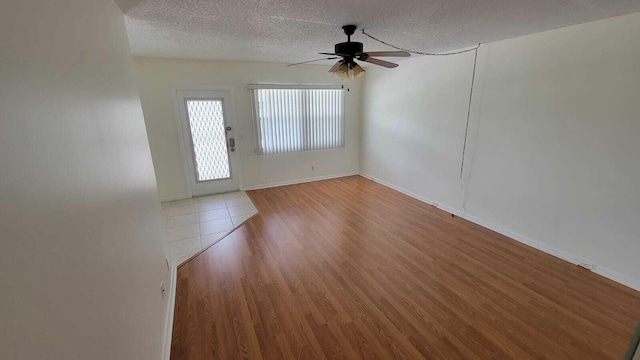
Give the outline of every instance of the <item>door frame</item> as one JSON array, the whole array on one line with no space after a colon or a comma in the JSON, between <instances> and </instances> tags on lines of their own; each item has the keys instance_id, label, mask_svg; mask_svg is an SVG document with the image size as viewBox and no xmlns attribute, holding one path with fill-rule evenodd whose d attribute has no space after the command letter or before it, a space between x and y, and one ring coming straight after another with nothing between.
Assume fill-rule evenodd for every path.
<instances>
[{"instance_id":1,"label":"door frame","mask_svg":"<svg viewBox=\"0 0 640 360\"><path fill-rule=\"evenodd\" d=\"M180 111L180 101L179 92L184 91L226 91L229 95L229 99L226 105L228 108L225 114L228 117L227 122L235 131L236 147L236 166L232 170L232 174L235 173L238 179L238 184L239 190L242 190L243 184L241 160L242 155L239 139L240 133L237 124L235 102L233 88L208 85L186 85L172 85L171 90L173 101L175 123L177 128L178 139L181 155L181 159L183 170L183 175L188 198L193 198L193 191L191 181L191 174L188 163L188 159L191 149L186 147L191 146L185 140L184 127L182 123L182 115Z\"/></svg>"}]
</instances>

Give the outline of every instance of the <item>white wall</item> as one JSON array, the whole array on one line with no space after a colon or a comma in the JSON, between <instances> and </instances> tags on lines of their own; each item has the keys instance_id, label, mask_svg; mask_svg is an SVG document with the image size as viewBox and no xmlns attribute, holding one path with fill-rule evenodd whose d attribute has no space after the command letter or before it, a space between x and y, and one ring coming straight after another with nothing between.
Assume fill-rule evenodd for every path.
<instances>
[{"instance_id":1,"label":"white wall","mask_svg":"<svg viewBox=\"0 0 640 360\"><path fill-rule=\"evenodd\" d=\"M0 14L0 192L0 359L159 359L162 355L167 304L160 298L159 283L169 283L155 178L138 95L133 84L132 67L123 16L111 0L61 0L45 1L23 0L2 3Z\"/></svg>"},{"instance_id":2,"label":"white wall","mask_svg":"<svg viewBox=\"0 0 640 360\"><path fill-rule=\"evenodd\" d=\"M160 198L164 200L184 198L188 196L181 157L171 86L213 86L231 88L234 97L238 128L236 134L244 187L258 187L267 184L317 177L358 172L358 128L360 104L360 81L344 82L351 87L345 98L345 148L263 156L254 153L255 146L250 95L247 84L256 83L287 84L339 84L338 80L327 73L327 66L317 66L307 65L288 67L282 64L200 61L135 58L134 66L145 118L158 185ZM316 169L311 171L311 165Z\"/></svg>"},{"instance_id":3,"label":"white wall","mask_svg":"<svg viewBox=\"0 0 640 360\"><path fill-rule=\"evenodd\" d=\"M640 220L640 72L638 68L640 61L640 13L483 45L480 49L472 112L470 138L465 176L468 192L465 214L474 220L572 261L588 260L598 264L596 271L640 289ZM434 57L409 60L393 71L375 69L368 72L363 88L363 110L361 154L361 172L454 211L460 209L463 201L459 173L467 106L474 53L450 57Z\"/></svg>"}]
</instances>

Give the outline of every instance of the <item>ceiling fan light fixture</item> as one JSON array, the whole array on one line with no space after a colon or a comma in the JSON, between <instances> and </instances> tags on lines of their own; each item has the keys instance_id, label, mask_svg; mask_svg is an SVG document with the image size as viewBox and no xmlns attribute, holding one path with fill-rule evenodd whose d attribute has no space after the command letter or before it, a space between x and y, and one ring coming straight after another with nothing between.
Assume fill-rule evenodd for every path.
<instances>
[{"instance_id":1,"label":"ceiling fan light fixture","mask_svg":"<svg viewBox=\"0 0 640 360\"><path fill-rule=\"evenodd\" d=\"M338 78L342 80L345 80L349 78L349 72L350 70L347 64L346 63L342 63L337 69L334 73L334 75Z\"/></svg>"},{"instance_id":2,"label":"ceiling fan light fixture","mask_svg":"<svg viewBox=\"0 0 640 360\"><path fill-rule=\"evenodd\" d=\"M342 80L350 79L352 80L360 77L364 75L365 71L361 66L354 62L349 65L345 63L341 64L338 68L334 73L336 77Z\"/></svg>"},{"instance_id":3,"label":"ceiling fan light fixture","mask_svg":"<svg viewBox=\"0 0 640 360\"><path fill-rule=\"evenodd\" d=\"M355 79L360 77L364 75L365 71L360 65L356 64L350 68L348 72L348 75L349 79Z\"/></svg>"}]
</instances>

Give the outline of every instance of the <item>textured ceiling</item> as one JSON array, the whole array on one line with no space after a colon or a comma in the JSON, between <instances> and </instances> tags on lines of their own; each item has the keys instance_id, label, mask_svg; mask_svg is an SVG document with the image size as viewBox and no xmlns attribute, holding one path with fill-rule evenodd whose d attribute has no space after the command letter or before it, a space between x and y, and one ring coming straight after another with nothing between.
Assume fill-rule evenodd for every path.
<instances>
[{"instance_id":1,"label":"textured ceiling","mask_svg":"<svg viewBox=\"0 0 640 360\"><path fill-rule=\"evenodd\" d=\"M480 42L484 43L640 11L640 0L376 0L115 0L125 14L133 56L196 59L235 60L289 63L319 58L317 52L333 50L333 44L346 40L340 29L341 25L353 23L368 30L370 34L401 47L423 51L437 52L468 47ZM365 51L386 50L390 48L366 38L359 31L352 39L365 43Z\"/></svg>"}]
</instances>

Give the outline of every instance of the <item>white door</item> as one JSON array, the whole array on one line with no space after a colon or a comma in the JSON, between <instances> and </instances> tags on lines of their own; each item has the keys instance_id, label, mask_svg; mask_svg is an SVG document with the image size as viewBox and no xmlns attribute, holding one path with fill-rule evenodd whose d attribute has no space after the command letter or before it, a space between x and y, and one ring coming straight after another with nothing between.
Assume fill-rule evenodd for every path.
<instances>
[{"instance_id":1,"label":"white door","mask_svg":"<svg viewBox=\"0 0 640 360\"><path fill-rule=\"evenodd\" d=\"M199 90L187 91L179 90L177 93L183 139L183 143L185 148L188 172L193 196L213 194L239 190L239 178L237 172L237 155L234 134L235 122L233 118L233 112L230 91L209 91Z\"/></svg>"}]
</instances>

